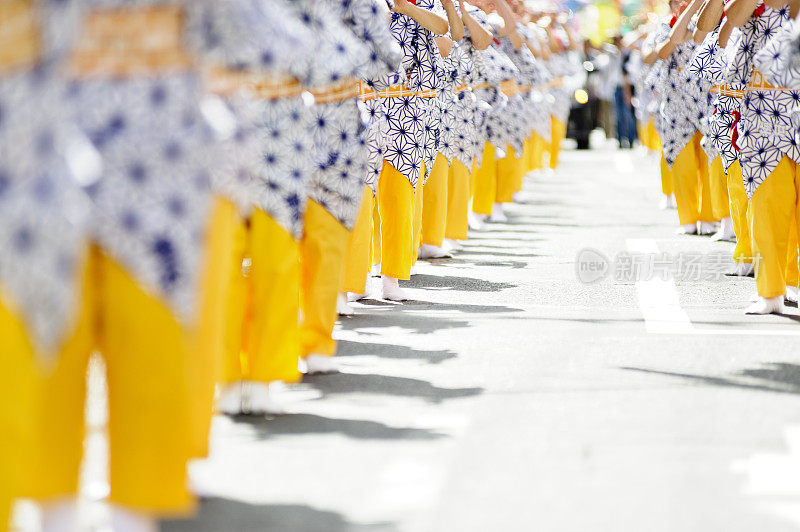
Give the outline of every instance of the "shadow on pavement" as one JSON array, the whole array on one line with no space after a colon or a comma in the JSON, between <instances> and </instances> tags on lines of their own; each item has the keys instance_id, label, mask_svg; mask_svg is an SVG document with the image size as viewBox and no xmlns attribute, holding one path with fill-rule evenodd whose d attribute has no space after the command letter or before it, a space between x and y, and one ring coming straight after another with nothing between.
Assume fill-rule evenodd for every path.
<instances>
[{"instance_id":1,"label":"shadow on pavement","mask_svg":"<svg viewBox=\"0 0 800 532\"><path fill-rule=\"evenodd\" d=\"M709 385L731 387L759 391L789 394L800 394L800 365L785 363L771 363L759 368L745 369L730 377L718 377L679 373L632 367L622 367L620 369L680 378Z\"/></svg>"},{"instance_id":2,"label":"shadow on pavement","mask_svg":"<svg viewBox=\"0 0 800 532\"><path fill-rule=\"evenodd\" d=\"M429 334L448 329L469 327L470 322L457 318L457 314L496 314L525 312L521 309L499 305L450 304L424 301L409 301L399 304L375 300L363 300L359 303L366 306L382 308L382 312L357 313L356 315L340 318L340 325L345 330L358 332L365 335L380 336L376 333L361 329L378 329L382 327L400 329L406 329L409 333L422 334ZM450 312L454 314L444 317L426 314L420 311Z\"/></svg>"},{"instance_id":3,"label":"shadow on pavement","mask_svg":"<svg viewBox=\"0 0 800 532\"><path fill-rule=\"evenodd\" d=\"M266 440L274 437L307 434L340 434L346 437L361 440L432 440L445 437L445 434L422 428L415 428L393 427L378 422L358 419L350 419L330 418L312 414L287 414L267 418L262 416L239 416L232 418L234 423L245 425L255 430L259 440Z\"/></svg>"},{"instance_id":4,"label":"shadow on pavement","mask_svg":"<svg viewBox=\"0 0 800 532\"><path fill-rule=\"evenodd\" d=\"M523 269L528 267L528 263L521 261L493 261L469 260L459 257L451 259L443 259L437 260L436 264L442 264L457 265L462 264L467 265L470 267L505 267L513 269Z\"/></svg>"},{"instance_id":5,"label":"shadow on pavement","mask_svg":"<svg viewBox=\"0 0 800 532\"><path fill-rule=\"evenodd\" d=\"M390 523L379 523L363 525L349 522L339 513L315 509L309 506L270 504L259 505L219 498L206 498L201 501L198 515L192 520L172 520L162 522L161 527L162 532L322 532L393 532L397 530L396 526Z\"/></svg>"},{"instance_id":6,"label":"shadow on pavement","mask_svg":"<svg viewBox=\"0 0 800 532\"><path fill-rule=\"evenodd\" d=\"M407 311L432 310L436 311L455 312L470 314L488 314L511 313L517 313L524 312L524 310L517 308L500 305L451 304L433 302L412 300L404 303L402 308ZM430 319L430 315L422 316L416 315L422 319Z\"/></svg>"},{"instance_id":7,"label":"shadow on pavement","mask_svg":"<svg viewBox=\"0 0 800 532\"><path fill-rule=\"evenodd\" d=\"M344 340L338 340L336 357L370 355L382 358L399 359L424 360L432 364L438 364L457 357L459 354L451 350L438 350L426 351L414 349L406 346L399 345L359 342Z\"/></svg>"},{"instance_id":8,"label":"shadow on pavement","mask_svg":"<svg viewBox=\"0 0 800 532\"><path fill-rule=\"evenodd\" d=\"M469 244L477 240L482 241L487 240L510 241L518 241L521 239L505 233L512 233L528 235L534 235L539 232L535 226L529 226L513 224L507 226L503 225L494 225L485 231L474 231L469 234L469 238L465 244ZM521 240L525 242L534 240L543 241L547 239L540 237L530 237L526 236Z\"/></svg>"},{"instance_id":9,"label":"shadow on pavement","mask_svg":"<svg viewBox=\"0 0 800 532\"><path fill-rule=\"evenodd\" d=\"M417 288L446 288L451 290L455 290L469 292L497 292L518 286L510 283L488 281L469 277L417 274L412 276L411 280L403 284L404 287Z\"/></svg>"},{"instance_id":10,"label":"shadow on pavement","mask_svg":"<svg viewBox=\"0 0 800 532\"><path fill-rule=\"evenodd\" d=\"M532 253L515 253L501 252L492 250L484 251L478 251L468 248L464 249L463 254L467 256L475 256L508 257L531 258L539 257L543 257L547 255Z\"/></svg>"},{"instance_id":11,"label":"shadow on pavement","mask_svg":"<svg viewBox=\"0 0 800 532\"><path fill-rule=\"evenodd\" d=\"M417 379L373 374L355 374L341 373L328 375L307 375L302 381L323 393L321 400L331 395L360 394L389 395L393 396L419 398L432 403L440 403L449 399L469 397L481 394L484 390L478 387L460 388L444 388L438 387L426 381Z\"/></svg>"},{"instance_id":12,"label":"shadow on pavement","mask_svg":"<svg viewBox=\"0 0 800 532\"><path fill-rule=\"evenodd\" d=\"M515 216L509 217L509 221L513 227L517 224L522 224L541 228L542 227L553 227L576 228L582 227L581 225L573 223L551 222L544 221L540 218L532 217L528 215L521 215L519 216Z\"/></svg>"},{"instance_id":13,"label":"shadow on pavement","mask_svg":"<svg viewBox=\"0 0 800 532\"><path fill-rule=\"evenodd\" d=\"M446 319L430 316L421 316L402 312L402 308L412 306L414 302L407 302L402 305L396 305L380 313L366 313L340 318L341 327L346 330L356 331L360 334L379 336L378 334L360 330L362 329L372 329L384 327L389 327L407 329L409 333L422 334L431 334L442 330L469 327L469 322L456 319ZM365 300L362 304L380 306L381 302L374 302L374 304ZM415 308L420 309L419 304Z\"/></svg>"}]
</instances>

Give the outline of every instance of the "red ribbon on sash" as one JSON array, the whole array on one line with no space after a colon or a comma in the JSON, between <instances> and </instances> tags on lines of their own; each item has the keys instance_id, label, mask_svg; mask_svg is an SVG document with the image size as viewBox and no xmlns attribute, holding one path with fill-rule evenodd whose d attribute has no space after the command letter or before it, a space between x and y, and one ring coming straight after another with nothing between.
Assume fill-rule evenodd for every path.
<instances>
[{"instance_id":1,"label":"red ribbon on sash","mask_svg":"<svg viewBox=\"0 0 800 532\"><path fill-rule=\"evenodd\" d=\"M731 137L731 143L734 148L737 152L741 150L737 144L738 134L738 130L737 126L740 120L741 116L740 112L738 110L734 110L732 113L734 117L734 122L730 125Z\"/></svg>"}]
</instances>

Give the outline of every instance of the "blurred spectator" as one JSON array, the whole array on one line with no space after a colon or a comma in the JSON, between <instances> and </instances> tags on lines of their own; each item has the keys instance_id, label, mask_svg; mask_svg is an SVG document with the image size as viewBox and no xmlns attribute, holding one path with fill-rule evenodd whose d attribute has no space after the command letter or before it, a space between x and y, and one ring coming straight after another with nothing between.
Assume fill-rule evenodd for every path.
<instances>
[{"instance_id":1,"label":"blurred spectator","mask_svg":"<svg viewBox=\"0 0 800 532\"><path fill-rule=\"evenodd\" d=\"M627 68L630 60L630 51L622 46L622 39L619 34L614 37L614 55L615 59L612 63L614 74L613 79L616 84L614 92L614 104L616 116L616 130L620 148L632 148L637 137L636 124L632 104L634 89L630 81Z\"/></svg>"}]
</instances>

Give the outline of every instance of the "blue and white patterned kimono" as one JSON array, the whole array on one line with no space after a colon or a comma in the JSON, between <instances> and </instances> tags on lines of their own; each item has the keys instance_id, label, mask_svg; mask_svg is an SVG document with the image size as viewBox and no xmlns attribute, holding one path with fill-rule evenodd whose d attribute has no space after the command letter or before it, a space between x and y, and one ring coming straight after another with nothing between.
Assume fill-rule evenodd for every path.
<instances>
[{"instance_id":1,"label":"blue and white patterned kimono","mask_svg":"<svg viewBox=\"0 0 800 532\"><path fill-rule=\"evenodd\" d=\"M465 138L459 140L459 160L470 169L473 159L480 165L482 157L485 138L483 124L487 113L491 108L490 104L481 99L477 95L478 91L471 90L462 92L458 96L460 107L463 111L461 115L461 122L471 118L472 124L465 124ZM483 83L494 84L499 84L499 72L489 63L485 52L475 49L470 38L469 29L465 27L465 35L458 43L465 56L466 68L461 74L464 83L472 88ZM467 6L469 13L487 29L491 31L484 12L473 6Z\"/></svg>"},{"instance_id":2,"label":"blue and white patterned kimono","mask_svg":"<svg viewBox=\"0 0 800 532\"><path fill-rule=\"evenodd\" d=\"M663 134L662 139L663 154L667 164L671 167L675 160L697 131L702 131L704 121L708 113L708 104L707 89L703 90L708 83L691 75L686 67L694 52L697 43L690 41L677 45L665 64L665 69L660 79L661 84L658 90L662 97L661 108Z\"/></svg>"},{"instance_id":3,"label":"blue and white patterned kimono","mask_svg":"<svg viewBox=\"0 0 800 532\"><path fill-rule=\"evenodd\" d=\"M546 141L550 143L551 133L551 123L549 107L546 102L543 87L554 79L548 68L545 61L535 61L536 72L531 72L531 81L526 82L533 86L525 98L527 109L527 120L530 130ZM519 30L528 42L538 46L538 39L537 32L542 29L529 25L520 27Z\"/></svg>"},{"instance_id":4,"label":"blue and white patterned kimono","mask_svg":"<svg viewBox=\"0 0 800 532\"><path fill-rule=\"evenodd\" d=\"M386 143L371 152L380 156L408 179L412 186L416 188L422 165L425 140L425 127L428 111L427 104L416 94L397 97L378 98L364 105L371 120L381 120L385 123L378 126L379 138ZM431 32L421 27L410 17L392 12L390 26L392 35L402 52L402 58L397 71L379 78L367 80L367 85L377 91L390 87L401 85L414 92L439 90L443 77L436 67L438 53ZM371 171L368 180L373 188L377 187L375 176L376 162L373 158L369 167ZM417 2L417 6L432 9L429 3ZM379 103L380 109L375 108Z\"/></svg>"},{"instance_id":5,"label":"blue and white patterned kimono","mask_svg":"<svg viewBox=\"0 0 800 532\"><path fill-rule=\"evenodd\" d=\"M782 86L792 89L800 89L800 35L800 27L794 19L783 26L779 32L769 40L761 51L754 57L754 63L757 69L763 73L765 79L777 86ZM793 104L788 106L786 110L789 114L795 131L795 137L800 143L800 105Z\"/></svg>"},{"instance_id":6,"label":"blue and white patterned kimono","mask_svg":"<svg viewBox=\"0 0 800 532\"><path fill-rule=\"evenodd\" d=\"M313 167L307 196L319 204L348 229L352 229L359 211L363 178L367 162L367 143L355 95L346 99L329 103L317 103L310 108L311 120L308 131L313 143L312 159ZM340 0L285 0L298 19L306 25L314 37L310 44L312 63L307 76L302 80L305 86L311 89L323 88L352 78L354 84L358 68L369 61L371 51L345 24L347 3Z\"/></svg>"},{"instance_id":7,"label":"blue and white patterned kimono","mask_svg":"<svg viewBox=\"0 0 800 532\"><path fill-rule=\"evenodd\" d=\"M646 81L647 75L650 70L650 65L644 64L640 50L632 50L628 65L628 73L634 88L635 95L632 102L636 119L641 123L647 123L653 115L649 112L650 105L655 96L654 92L649 90Z\"/></svg>"},{"instance_id":8,"label":"blue and white patterned kimono","mask_svg":"<svg viewBox=\"0 0 800 532\"><path fill-rule=\"evenodd\" d=\"M560 52L551 56L547 62L547 68L554 78L561 78L561 83L554 86L546 91L547 96L546 100L549 106L550 114L561 122L566 125L571 107L571 100L573 92L573 87L569 86L567 78L575 74L577 70L576 66L571 59L569 52Z\"/></svg>"},{"instance_id":9,"label":"blue and white patterned kimono","mask_svg":"<svg viewBox=\"0 0 800 532\"><path fill-rule=\"evenodd\" d=\"M473 154L473 144L471 140L477 133L474 122L475 99L471 92L466 89L455 93L454 89L463 83L467 74L473 67L472 61L465 50L463 41L454 43L449 55L444 62L447 84L440 92L435 103L441 107L441 126L439 144L439 152L447 158L449 165L456 159L469 168L472 162Z\"/></svg>"},{"instance_id":10,"label":"blue and white patterned kimono","mask_svg":"<svg viewBox=\"0 0 800 532\"><path fill-rule=\"evenodd\" d=\"M213 103L226 106L229 113L210 121L219 135L220 147L213 177L215 190L235 203L245 217L255 205L296 238L302 237L302 223L311 169L312 146L308 133L310 114L299 95L273 99L260 99L243 86L239 92L225 96L223 101ZM223 66L235 73L246 73L256 76L284 77L288 79L304 77L311 64L305 46L312 38L310 33L284 4L274 0L221 0L213 3L191 22L198 28L190 33L201 40L195 45L203 54L210 67Z\"/></svg>"},{"instance_id":11,"label":"blue and white patterned kimono","mask_svg":"<svg viewBox=\"0 0 800 532\"><path fill-rule=\"evenodd\" d=\"M726 82L726 75L728 55L726 49L731 49L736 47L741 34L738 29L734 29L729 38L727 48L723 49L719 44L719 28L708 34L704 40L697 48L687 68L692 75L702 78L715 85L730 89L737 88L741 90L742 86L729 86ZM740 103L739 99L728 94L714 94L707 136L721 158L725 172L739 157L733 143L731 129L739 112Z\"/></svg>"},{"instance_id":12,"label":"blue and white patterned kimono","mask_svg":"<svg viewBox=\"0 0 800 532\"><path fill-rule=\"evenodd\" d=\"M694 74L689 67L699 46L695 41L690 41L689 56L681 74L682 82L686 88L682 93L687 110L690 109L690 121L703 136L701 146L706 154L709 167L718 154L716 148L709 138L710 126L710 120L714 110L715 95L710 92L713 83L701 76ZM695 26L694 18L689 24L688 31L693 31Z\"/></svg>"},{"instance_id":13,"label":"blue and white patterned kimono","mask_svg":"<svg viewBox=\"0 0 800 532\"><path fill-rule=\"evenodd\" d=\"M534 111L529 92L515 94L509 101L506 111L506 123L509 145L514 148L516 157L519 158L523 156L524 141L529 137L531 130L531 123L534 117ZM533 86L542 84L550 78L527 47L523 45L520 49L515 49L508 37L501 40L502 49L518 69L516 80L519 85L528 85ZM525 33L525 28L520 24L518 28L521 34Z\"/></svg>"},{"instance_id":14,"label":"blue and white patterned kimono","mask_svg":"<svg viewBox=\"0 0 800 532\"><path fill-rule=\"evenodd\" d=\"M661 112L662 104L666 95L662 92L666 87L666 83L665 79L668 71L668 61L658 59L649 69L644 81L647 90L653 93L655 97L651 103L650 108L654 117L654 126L660 137L663 153L663 146L667 141L667 137L669 130L668 126L669 122ZM658 22L654 31L650 33L645 42L649 47L654 48L668 37L671 29L665 18Z\"/></svg>"},{"instance_id":15,"label":"blue and white patterned kimono","mask_svg":"<svg viewBox=\"0 0 800 532\"><path fill-rule=\"evenodd\" d=\"M370 61L360 68L358 75L363 84L374 90L380 90L391 84L390 78L398 84L400 76L398 72L403 55L403 51L395 40L388 23L391 14L381 5L383 0L360 0L350 4L354 14L353 19L356 24L354 32L362 37L371 50ZM363 181L376 193L385 153L390 141L389 132L389 125L385 115L383 99L378 98L359 100L358 105L362 119L367 129L366 133L368 148L368 163Z\"/></svg>"},{"instance_id":16,"label":"blue and white patterned kimono","mask_svg":"<svg viewBox=\"0 0 800 532\"><path fill-rule=\"evenodd\" d=\"M477 100L475 118L479 133L475 140L475 153L479 166L481 162L484 142L488 142L502 152L506 151L507 135L503 129L500 116L501 112L508 102L508 98L501 92L500 87L501 82L506 80L515 79L518 71L512 62L500 49L496 44L492 44L485 50L479 51L470 46L469 51L475 70L470 80L471 86L488 85L473 90ZM485 12L473 6L468 6L470 15L487 30L494 35L494 27L490 22Z\"/></svg>"},{"instance_id":17,"label":"blue and white patterned kimono","mask_svg":"<svg viewBox=\"0 0 800 532\"><path fill-rule=\"evenodd\" d=\"M425 31L417 41L418 62L421 64L430 63L432 67L431 85L436 92L436 96L429 98L421 98L421 103L425 105L427 110L425 125L425 139L423 149L423 159L425 174L423 178L423 184L427 181L439 150L442 125L442 113L444 109L439 98L441 92L447 90L448 80L444 62L437 45L431 32ZM417 0L417 6L424 8L446 17L446 13L440 4L438 0Z\"/></svg>"},{"instance_id":18,"label":"blue and white patterned kimono","mask_svg":"<svg viewBox=\"0 0 800 532\"><path fill-rule=\"evenodd\" d=\"M41 47L39 56L0 75L0 250L0 294L4 298L3 303L19 313L37 355L49 359L55 354L68 333L77 297L77 272L87 244L90 212L89 202L80 188L97 178L96 169L82 157L91 150L86 140L77 138L69 108L63 100L63 81L56 73L73 40L78 14L75 2L32 2L33 18Z\"/></svg>"},{"instance_id":19,"label":"blue and white patterned kimono","mask_svg":"<svg viewBox=\"0 0 800 532\"><path fill-rule=\"evenodd\" d=\"M67 105L75 110L78 127L90 140L102 159L102 176L86 190L92 202L92 235L95 241L145 288L165 301L179 319L187 323L194 319L201 259L203 255L205 228L212 196L211 185L215 162L208 156L216 152L216 137L200 112L203 89L199 73L195 68L167 68L149 74L115 78L102 73L82 74L73 81L66 95ZM187 20L193 19L192 11L205 9L205 0L83 0L86 16L116 8L132 9L159 6L177 6L183 9Z\"/></svg>"},{"instance_id":20,"label":"blue and white patterned kimono","mask_svg":"<svg viewBox=\"0 0 800 532\"><path fill-rule=\"evenodd\" d=\"M786 89L768 90L747 86L741 108L741 119L737 125L740 151L739 155L745 189L750 198L758 187L773 171L784 155L800 164L800 152L790 114L800 103L800 91ZM759 6L754 15L741 29L742 35L736 54L728 66L731 81L746 84L755 73L754 58L781 30L790 24L788 8L774 9Z\"/></svg>"}]
</instances>

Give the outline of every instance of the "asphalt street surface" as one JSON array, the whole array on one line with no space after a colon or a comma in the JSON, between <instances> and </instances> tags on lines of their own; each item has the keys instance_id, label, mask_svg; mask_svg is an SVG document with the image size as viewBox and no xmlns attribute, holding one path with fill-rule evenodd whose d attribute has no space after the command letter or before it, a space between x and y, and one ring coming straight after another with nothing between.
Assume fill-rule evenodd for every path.
<instances>
[{"instance_id":1,"label":"asphalt street surface","mask_svg":"<svg viewBox=\"0 0 800 532\"><path fill-rule=\"evenodd\" d=\"M163 532L275 531L298 532L713 531L779 531L800 529L800 331L796 307L783 316L751 317L742 313L755 294L754 279L722 276L733 244L702 237L676 235L676 211L659 211L658 160L639 151L566 151L559 171L529 175L521 202L507 208L510 221L473 234L456 258L419 263L417 275L405 285L414 300L403 304L367 299L337 327L342 374L306 378L303 389L286 394L289 414L262 419L217 417L214 422L211 458L192 466L193 484L203 496L200 513L194 520L164 522ZM629 274L631 260L644 255L674 266L700 263L698 270Z\"/></svg>"}]
</instances>

